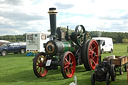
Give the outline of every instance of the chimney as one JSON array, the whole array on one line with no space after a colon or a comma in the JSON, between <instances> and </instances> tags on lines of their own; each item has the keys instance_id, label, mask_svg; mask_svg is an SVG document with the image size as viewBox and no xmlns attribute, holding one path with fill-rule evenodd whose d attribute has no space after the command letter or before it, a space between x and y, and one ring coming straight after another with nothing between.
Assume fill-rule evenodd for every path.
<instances>
[{"instance_id":1,"label":"chimney","mask_svg":"<svg viewBox=\"0 0 128 85\"><path fill-rule=\"evenodd\" d=\"M56 15L58 12L57 13L56 8L49 8L49 13L48 11L50 18L50 25L51 35L50 36L51 40L55 40L56 38Z\"/></svg>"}]
</instances>

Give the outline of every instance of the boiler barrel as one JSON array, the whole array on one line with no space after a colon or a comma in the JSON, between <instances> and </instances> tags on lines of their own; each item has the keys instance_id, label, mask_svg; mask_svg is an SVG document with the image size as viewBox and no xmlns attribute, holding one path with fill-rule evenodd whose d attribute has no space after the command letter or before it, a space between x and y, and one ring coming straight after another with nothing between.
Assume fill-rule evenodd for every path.
<instances>
[{"instance_id":1,"label":"boiler barrel","mask_svg":"<svg viewBox=\"0 0 128 85\"><path fill-rule=\"evenodd\" d=\"M76 45L73 43L69 41L63 41L65 42L59 41L50 41L48 42L47 43L45 49L46 53L50 55L56 55L58 53L63 53L67 51L75 52L76 50Z\"/></svg>"}]
</instances>

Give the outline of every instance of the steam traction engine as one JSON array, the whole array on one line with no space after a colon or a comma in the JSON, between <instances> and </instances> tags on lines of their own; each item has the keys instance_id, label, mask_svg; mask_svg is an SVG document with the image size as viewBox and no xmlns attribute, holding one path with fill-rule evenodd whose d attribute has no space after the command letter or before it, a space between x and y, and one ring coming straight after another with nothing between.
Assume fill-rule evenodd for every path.
<instances>
[{"instance_id":1,"label":"steam traction engine","mask_svg":"<svg viewBox=\"0 0 128 85\"><path fill-rule=\"evenodd\" d=\"M95 85L95 81L101 81L99 82L104 81L106 81L107 85L110 85L110 78L111 76L111 80L114 81L115 81L116 77L116 74L115 65L113 64L109 61L102 61L100 64L96 65L95 71L96 72L92 74L91 77L91 85Z\"/></svg>"},{"instance_id":2,"label":"steam traction engine","mask_svg":"<svg viewBox=\"0 0 128 85\"><path fill-rule=\"evenodd\" d=\"M43 52L41 52L35 56L33 63L33 69L34 73L37 77L41 77L45 76L48 72L48 70L58 69L58 66L60 66L61 71L64 78L71 78L74 74L76 66L77 65L79 65L83 63L86 70L96 69L95 68L96 64L98 64L98 43L94 40L87 40L86 42L86 37L87 33L83 25L77 25L75 29L75 32L72 32L69 36L68 29L67 27L67 31L65 35L65 39L62 39L61 36L61 31L58 27L56 31L56 15L57 13L56 8L49 8L50 21L51 33L50 38L51 40L46 43L45 46L45 53Z\"/></svg>"}]
</instances>

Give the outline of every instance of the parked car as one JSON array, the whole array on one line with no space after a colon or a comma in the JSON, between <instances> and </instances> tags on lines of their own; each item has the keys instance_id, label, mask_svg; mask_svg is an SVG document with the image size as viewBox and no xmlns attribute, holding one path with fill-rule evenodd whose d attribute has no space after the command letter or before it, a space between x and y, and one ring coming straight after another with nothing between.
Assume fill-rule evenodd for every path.
<instances>
[{"instance_id":1,"label":"parked car","mask_svg":"<svg viewBox=\"0 0 128 85\"><path fill-rule=\"evenodd\" d=\"M8 53L11 53L18 54L18 52L22 54L24 54L26 51L26 45L22 45L19 43L7 43L3 44L0 48L0 53L3 57L4 56Z\"/></svg>"},{"instance_id":2,"label":"parked car","mask_svg":"<svg viewBox=\"0 0 128 85\"><path fill-rule=\"evenodd\" d=\"M112 53L113 51L113 43L112 38L104 37L93 37L92 39L96 40L96 41L100 40L100 47L101 53L108 52Z\"/></svg>"}]
</instances>

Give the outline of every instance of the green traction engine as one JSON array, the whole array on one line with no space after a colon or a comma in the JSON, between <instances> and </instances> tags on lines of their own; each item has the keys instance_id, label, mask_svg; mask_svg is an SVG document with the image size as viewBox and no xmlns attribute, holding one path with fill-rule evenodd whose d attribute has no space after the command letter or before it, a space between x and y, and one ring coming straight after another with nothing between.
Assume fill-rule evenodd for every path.
<instances>
[{"instance_id":1,"label":"green traction engine","mask_svg":"<svg viewBox=\"0 0 128 85\"><path fill-rule=\"evenodd\" d=\"M37 77L41 77L46 76L49 70L53 70L58 69L58 66L60 66L60 69L62 74L64 78L70 78L74 75L76 67L76 65L79 65L84 64L85 69L88 70L94 70L96 65L97 63L98 65L98 45L97 41L91 39L87 40L86 39L87 32L84 27L83 25L77 25L74 32L72 32L69 36L68 28L67 26L67 31L64 33L63 34L65 34L63 38L62 39L62 31L59 26L56 30L56 15L57 13L56 8L49 8L49 13L48 11L50 18L50 23L51 31L50 40L46 43L44 49L45 47L45 52L41 52L35 56L34 60L33 61L33 69L34 73Z\"/></svg>"}]
</instances>

